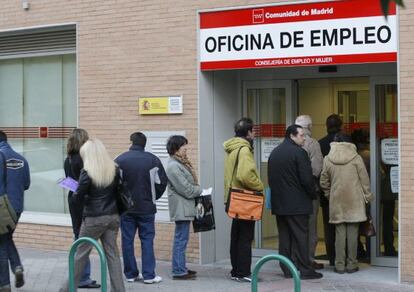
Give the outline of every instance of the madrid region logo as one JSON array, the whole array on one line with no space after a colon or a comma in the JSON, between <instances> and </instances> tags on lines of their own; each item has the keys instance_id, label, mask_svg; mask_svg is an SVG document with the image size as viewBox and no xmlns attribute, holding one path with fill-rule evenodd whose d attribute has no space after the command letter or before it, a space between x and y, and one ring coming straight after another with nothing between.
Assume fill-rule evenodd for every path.
<instances>
[{"instance_id":1,"label":"madrid region logo","mask_svg":"<svg viewBox=\"0 0 414 292\"><path fill-rule=\"evenodd\" d=\"M252 17L253 23L264 23L264 9L253 9L252 13Z\"/></svg>"}]
</instances>

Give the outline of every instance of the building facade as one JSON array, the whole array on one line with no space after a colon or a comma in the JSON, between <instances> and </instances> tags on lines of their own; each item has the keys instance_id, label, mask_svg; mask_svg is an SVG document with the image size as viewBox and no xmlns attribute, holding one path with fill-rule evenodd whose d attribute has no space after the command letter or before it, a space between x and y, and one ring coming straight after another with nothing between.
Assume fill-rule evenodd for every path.
<instances>
[{"instance_id":1,"label":"building facade","mask_svg":"<svg viewBox=\"0 0 414 292\"><path fill-rule=\"evenodd\" d=\"M217 229L211 232L191 235L188 257L190 262L207 263L227 259L229 247L229 222L223 208L223 142L233 135L232 126L243 115L251 116L256 124L255 154L262 178L266 184L267 155L280 141L285 126L293 121L297 114L310 114L314 121L313 135L318 139L325 135L324 121L330 113L339 113L344 121L344 129L348 134L362 133L368 156L372 187L377 198L370 209L377 226L377 236L370 239L371 264L399 268L400 281L414 281L414 269L411 264L414 253L414 189L412 185L414 141L411 137L414 120L414 44L412 40L414 0L405 0L406 8L398 9L392 6L387 21L383 18L378 1L252 1L230 0L204 1L175 1L173 5L167 1L63 1L4 1L0 14L0 128L9 134L11 144L29 159L33 183L26 195L25 210L16 234L19 245L39 248L68 250L72 237L65 192L55 184L63 174L62 166L65 155L65 139L73 127L81 127L104 142L114 158L129 147L129 134L138 130L145 132L149 139L147 148L166 162L165 140L172 134L183 134L188 138L190 157L197 167L203 187L213 187ZM174 226L169 220L167 200L164 196L158 203L155 246L157 259L170 261ZM275 220L266 209L262 222L257 224L254 256L261 256L277 249L277 232ZM323 231L319 227L321 240L317 252L323 254ZM341 29L340 22L350 24ZM305 36L313 36L309 43ZM163 114L150 114L158 110Z\"/></svg>"}]
</instances>

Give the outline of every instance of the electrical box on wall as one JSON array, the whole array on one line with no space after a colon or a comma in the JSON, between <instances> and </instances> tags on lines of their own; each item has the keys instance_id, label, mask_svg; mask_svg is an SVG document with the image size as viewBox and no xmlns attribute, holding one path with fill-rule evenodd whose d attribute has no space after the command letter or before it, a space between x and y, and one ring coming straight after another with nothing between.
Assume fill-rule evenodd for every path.
<instances>
[{"instance_id":1,"label":"electrical box on wall","mask_svg":"<svg viewBox=\"0 0 414 292\"><path fill-rule=\"evenodd\" d=\"M25 10L29 10L30 8L30 3L26 1L23 1L22 4L22 8Z\"/></svg>"}]
</instances>

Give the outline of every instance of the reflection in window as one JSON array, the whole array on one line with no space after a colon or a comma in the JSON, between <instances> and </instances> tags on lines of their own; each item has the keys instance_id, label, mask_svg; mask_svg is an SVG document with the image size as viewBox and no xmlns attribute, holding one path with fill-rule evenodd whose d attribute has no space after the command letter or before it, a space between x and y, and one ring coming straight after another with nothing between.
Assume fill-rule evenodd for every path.
<instances>
[{"instance_id":1,"label":"reflection in window","mask_svg":"<svg viewBox=\"0 0 414 292\"><path fill-rule=\"evenodd\" d=\"M9 141L13 148L27 158L31 171L32 185L25 195L25 210L39 212L68 213L66 192L56 185L56 181L64 175L62 167L65 156L65 148L67 131L63 127L75 127L77 123L76 86L76 55L71 55L29 58L0 61L0 128L5 129L7 133L11 133ZM38 138L39 127L53 127L48 138Z\"/></svg>"},{"instance_id":2,"label":"reflection in window","mask_svg":"<svg viewBox=\"0 0 414 292\"><path fill-rule=\"evenodd\" d=\"M377 158L378 163L377 176L377 200L381 203L378 204L377 217L380 228L377 238L377 244L378 256L397 256L398 240L398 204L396 203L399 195L398 184L399 180L398 175L398 128L397 85L393 84L388 84L384 85L378 85L375 87L377 110L377 147L378 151Z\"/></svg>"}]
</instances>

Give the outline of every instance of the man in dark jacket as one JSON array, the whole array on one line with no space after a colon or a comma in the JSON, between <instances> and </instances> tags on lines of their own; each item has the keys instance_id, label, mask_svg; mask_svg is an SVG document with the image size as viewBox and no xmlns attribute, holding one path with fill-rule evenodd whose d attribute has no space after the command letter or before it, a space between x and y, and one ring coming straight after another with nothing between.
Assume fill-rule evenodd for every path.
<instances>
[{"instance_id":1,"label":"man in dark jacket","mask_svg":"<svg viewBox=\"0 0 414 292\"><path fill-rule=\"evenodd\" d=\"M329 223L329 202L324 194L320 194L320 204L322 208L323 219L324 229L324 236L326 251L329 261L330 265L333 266L335 261L335 225ZM342 127L342 121L339 115L333 114L328 117L326 121L327 135L323 138L319 140L323 157L327 156L330 151L330 145L334 140L335 135L341 131Z\"/></svg>"},{"instance_id":2,"label":"man in dark jacket","mask_svg":"<svg viewBox=\"0 0 414 292\"><path fill-rule=\"evenodd\" d=\"M279 253L293 261L300 272L302 279L317 279L322 277L322 273L318 273L312 268L309 256L309 227L308 223L309 219L309 215L313 213L313 207L312 200L316 198L315 183L312 173L311 163L307 152L301 147L304 145L305 139L303 128L298 125L292 125L287 128L284 142L273 150L269 158L268 165L268 174L269 184L271 191L271 200L272 214L276 215L277 224L279 233ZM293 277L285 265L281 264L281 269L286 277Z\"/></svg>"},{"instance_id":3,"label":"man in dark jacket","mask_svg":"<svg viewBox=\"0 0 414 292\"><path fill-rule=\"evenodd\" d=\"M24 207L24 191L28 189L30 185L30 175L29 166L25 158L13 150L7 141L7 134L0 130L0 195L7 194L10 202L16 213L19 219ZM10 291L9 266L9 262L13 273L15 274L15 287L22 287L24 284L23 269L19 255L13 240L13 233L11 233L0 235L0 291Z\"/></svg>"},{"instance_id":4,"label":"man in dark jacket","mask_svg":"<svg viewBox=\"0 0 414 292\"><path fill-rule=\"evenodd\" d=\"M124 177L131 192L134 202L134 209L121 217L122 247L124 266L124 274L128 282L132 282L143 279L145 284L160 283L163 279L155 274L155 257L154 253L153 242L155 235L155 224L156 202L163 194L167 185L167 177L163 166L159 158L152 154L145 151L146 141L146 136L140 132L131 134L130 139L132 143L130 150L122 154L115 160L121 169ZM142 277L139 273L136 262L134 251L134 239L137 229L141 243L142 269Z\"/></svg>"}]
</instances>

